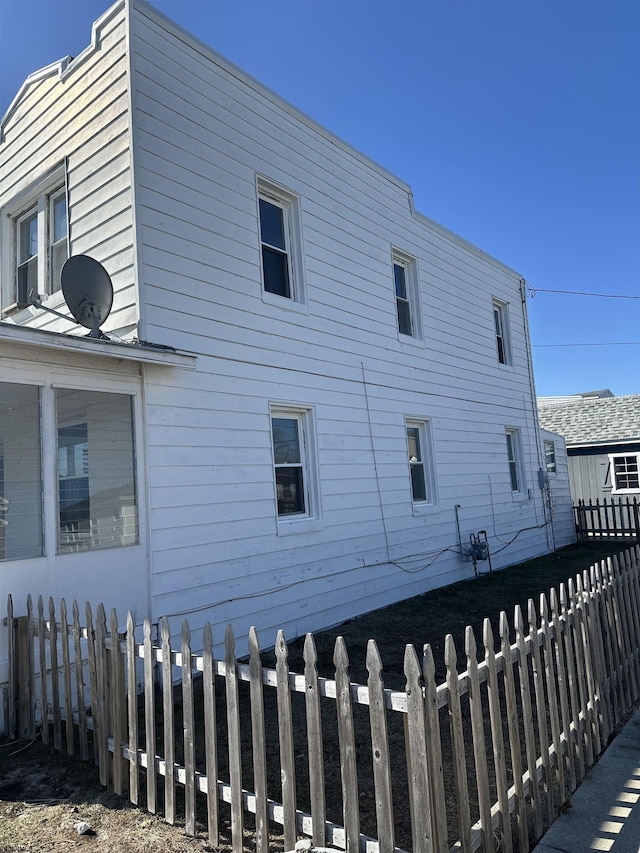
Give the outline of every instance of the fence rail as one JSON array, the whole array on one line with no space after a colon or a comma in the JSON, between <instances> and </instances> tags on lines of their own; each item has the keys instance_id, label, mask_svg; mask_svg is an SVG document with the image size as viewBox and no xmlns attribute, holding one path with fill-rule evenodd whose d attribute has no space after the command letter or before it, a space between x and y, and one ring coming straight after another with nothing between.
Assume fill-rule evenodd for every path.
<instances>
[{"instance_id":1,"label":"fence rail","mask_svg":"<svg viewBox=\"0 0 640 853\"><path fill-rule=\"evenodd\" d=\"M374 639L366 647L367 684L350 681L347 648L339 636L334 647L332 677L321 677L314 639L308 634L304 646L304 673L290 671L285 635L278 633L274 667L264 667L256 630L251 630L249 663L236 660L233 631L226 628L223 655L215 656L211 625L206 625L195 655L188 623L184 622L179 647L171 649L169 623L163 618L157 639L147 618L139 635L129 613L124 633L119 631L117 614L86 607L83 626L75 601L70 621L65 604L27 602L27 616L14 619L11 596L7 601L10 630L10 719L15 736L33 736L40 725L43 741L98 764L101 782L173 824L182 812L186 834L194 835L198 815L206 824L211 845L220 845L226 832L234 853L242 853L245 830L253 832L255 850L292 849L299 836L352 853L409 850L430 853L486 851L528 851L583 778L619 722L640 697L640 550L637 546L588 569L523 611L516 606L512 626L503 611L495 635L490 621L485 619L480 647L471 627L467 627L461 663L452 636L446 636L444 659L446 678L437 684L433 650L426 644L420 658L412 645L404 649L404 690L385 688L383 666ZM338 790L341 795L338 807L328 793Z\"/></svg>"},{"instance_id":2,"label":"fence rail","mask_svg":"<svg viewBox=\"0 0 640 853\"><path fill-rule=\"evenodd\" d=\"M623 540L640 541L640 505L636 497L632 499L620 497L616 500L613 496L608 503L605 497L601 503L598 499L595 503L580 500L574 510L577 536L580 541L599 539L606 540L618 539Z\"/></svg>"}]
</instances>

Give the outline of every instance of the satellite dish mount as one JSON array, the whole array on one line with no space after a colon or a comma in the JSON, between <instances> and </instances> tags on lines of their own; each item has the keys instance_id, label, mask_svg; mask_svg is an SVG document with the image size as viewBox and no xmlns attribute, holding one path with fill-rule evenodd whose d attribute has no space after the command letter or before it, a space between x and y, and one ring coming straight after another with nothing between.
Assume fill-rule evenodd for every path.
<instances>
[{"instance_id":1,"label":"satellite dish mount","mask_svg":"<svg viewBox=\"0 0 640 853\"><path fill-rule=\"evenodd\" d=\"M106 339L106 335L99 329L109 316L113 302L113 287L109 274L99 262L86 255L76 255L68 258L61 270L61 286L65 301L76 323L90 329L88 337L99 339ZM33 289L29 294L31 305L68 320L66 316L43 305L42 298Z\"/></svg>"}]
</instances>

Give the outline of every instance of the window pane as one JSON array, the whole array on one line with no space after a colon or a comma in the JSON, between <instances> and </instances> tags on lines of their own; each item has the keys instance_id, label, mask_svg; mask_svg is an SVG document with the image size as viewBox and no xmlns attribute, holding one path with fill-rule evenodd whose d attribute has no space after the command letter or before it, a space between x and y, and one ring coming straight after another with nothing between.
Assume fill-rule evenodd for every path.
<instances>
[{"instance_id":1,"label":"window pane","mask_svg":"<svg viewBox=\"0 0 640 853\"><path fill-rule=\"evenodd\" d=\"M426 490L426 485L424 468L423 464L418 463L410 465L411 475L412 491L413 501L426 501L427 497Z\"/></svg>"},{"instance_id":2,"label":"window pane","mask_svg":"<svg viewBox=\"0 0 640 853\"><path fill-rule=\"evenodd\" d=\"M29 295L32 290L38 291L38 268L37 257L35 257L18 268L18 272L17 281L18 285L17 290L17 302L23 304L29 303Z\"/></svg>"},{"instance_id":3,"label":"window pane","mask_svg":"<svg viewBox=\"0 0 640 853\"><path fill-rule=\"evenodd\" d=\"M33 386L4 383L0 383L0 495L3 499L0 503L0 559L5 560L38 557L43 555L43 529L39 389Z\"/></svg>"},{"instance_id":4,"label":"window pane","mask_svg":"<svg viewBox=\"0 0 640 853\"><path fill-rule=\"evenodd\" d=\"M410 336L412 335L412 327L409 303L400 299L396 299L398 322L398 328L400 333Z\"/></svg>"},{"instance_id":5,"label":"window pane","mask_svg":"<svg viewBox=\"0 0 640 853\"><path fill-rule=\"evenodd\" d=\"M394 271L395 291L397 296L405 300L407 299L406 285L405 268L397 264L394 264Z\"/></svg>"},{"instance_id":6,"label":"window pane","mask_svg":"<svg viewBox=\"0 0 640 853\"><path fill-rule=\"evenodd\" d=\"M283 211L280 207L270 203L263 199L259 199L261 238L262 242L282 250L286 250L285 241Z\"/></svg>"},{"instance_id":7,"label":"window pane","mask_svg":"<svg viewBox=\"0 0 640 853\"><path fill-rule=\"evenodd\" d=\"M545 450L546 468L549 473L556 473L555 447L554 442L545 440L544 445Z\"/></svg>"},{"instance_id":8,"label":"window pane","mask_svg":"<svg viewBox=\"0 0 640 853\"><path fill-rule=\"evenodd\" d=\"M422 456L420 447L419 428L415 427L407 427L407 433L409 456L409 460L412 462L418 462L422 460Z\"/></svg>"},{"instance_id":9,"label":"window pane","mask_svg":"<svg viewBox=\"0 0 640 853\"><path fill-rule=\"evenodd\" d=\"M506 441L507 445L509 469L510 473L511 489L514 492L519 491L518 470L516 452L516 439L514 434L508 432L506 435Z\"/></svg>"},{"instance_id":10,"label":"window pane","mask_svg":"<svg viewBox=\"0 0 640 853\"><path fill-rule=\"evenodd\" d=\"M30 258L38 254L37 216L35 212L32 216L21 221L19 227L19 252L18 263L21 264L25 262Z\"/></svg>"},{"instance_id":11,"label":"window pane","mask_svg":"<svg viewBox=\"0 0 640 853\"><path fill-rule=\"evenodd\" d=\"M124 546L138 543L138 530L132 410L132 398L128 395L70 390L56 390L56 397L58 450L59 553Z\"/></svg>"},{"instance_id":12,"label":"window pane","mask_svg":"<svg viewBox=\"0 0 640 853\"><path fill-rule=\"evenodd\" d=\"M303 473L301 467L285 467L283 468L276 468L275 474L276 478L276 484L278 515L305 514L305 504L303 486Z\"/></svg>"},{"instance_id":13,"label":"window pane","mask_svg":"<svg viewBox=\"0 0 640 853\"><path fill-rule=\"evenodd\" d=\"M53 201L52 222L52 238L53 242L57 242L62 239L67 237L67 212L66 197L63 193Z\"/></svg>"},{"instance_id":14,"label":"window pane","mask_svg":"<svg viewBox=\"0 0 640 853\"><path fill-rule=\"evenodd\" d=\"M296 464L301 462L299 439L298 424L297 419L283 418L272 418L272 427L275 464Z\"/></svg>"},{"instance_id":15,"label":"window pane","mask_svg":"<svg viewBox=\"0 0 640 853\"><path fill-rule=\"evenodd\" d=\"M288 298L290 295L287 255L263 246L262 251L264 282L265 291Z\"/></svg>"},{"instance_id":16,"label":"window pane","mask_svg":"<svg viewBox=\"0 0 640 853\"><path fill-rule=\"evenodd\" d=\"M50 292L54 292L61 289L61 272L64 264L68 257L68 245L66 237L59 242L55 244L51 247L51 260L50 283Z\"/></svg>"}]
</instances>

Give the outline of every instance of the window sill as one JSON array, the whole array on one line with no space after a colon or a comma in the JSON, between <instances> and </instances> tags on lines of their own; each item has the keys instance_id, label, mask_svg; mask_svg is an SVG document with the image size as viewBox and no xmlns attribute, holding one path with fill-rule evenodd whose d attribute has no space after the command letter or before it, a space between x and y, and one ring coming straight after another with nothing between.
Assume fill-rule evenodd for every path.
<instances>
[{"instance_id":1,"label":"window sill","mask_svg":"<svg viewBox=\"0 0 640 853\"><path fill-rule=\"evenodd\" d=\"M516 492L512 492L512 499L516 502L521 503L527 501L531 498L528 493Z\"/></svg>"},{"instance_id":2,"label":"window sill","mask_svg":"<svg viewBox=\"0 0 640 853\"><path fill-rule=\"evenodd\" d=\"M293 299L273 294L263 289L262 292L262 298L265 304L268 304L287 311L293 311L302 314L308 314L309 312L308 306L304 303L299 302Z\"/></svg>"},{"instance_id":3,"label":"window sill","mask_svg":"<svg viewBox=\"0 0 640 853\"><path fill-rule=\"evenodd\" d=\"M323 524L321 518L300 518L296 519L277 520L277 536L286 536L314 532L323 528Z\"/></svg>"},{"instance_id":4,"label":"window sill","mask_svg":"<svg viewBox=\"0 0 640 853\"><path fill-rule=\"evenodd\" d=\"M425 345L424 340L421 338L405 335L401 333L398 333L398 339L401 344L419 348L424 349Z\"/></svg>"},{"instance_id":5,"label":"window sill","mask_svg":"<svg viewBox=\"0 0 640 853\"><path fill-rule=\"evenodd\" d=\"M436 514L440 512L440 507L434 503L418 503L420 504L412 503L412 513L414 517L418 517Z\"/></svg>"}]
</instances>

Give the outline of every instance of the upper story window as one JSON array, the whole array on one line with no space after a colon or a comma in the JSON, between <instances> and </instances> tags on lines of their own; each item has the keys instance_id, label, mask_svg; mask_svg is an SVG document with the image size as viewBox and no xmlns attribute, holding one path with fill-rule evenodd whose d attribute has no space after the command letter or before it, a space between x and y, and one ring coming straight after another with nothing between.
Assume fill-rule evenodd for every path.
<instances>
[{"instance_id":1,"label":"upper story window","mask_svg":"<svg viewBox=\"0 0 640 853\"><path fill-rule=\"evenodd\" d=\"M498 361L500 364L507 365L512 364L512 357L510 341L509 327L508 304L495 299L493 301L493 311L496 341Z\"/></svg>"},{"instance_id":2,"label":"upper story window","mask_svg":"<svg viewBox=\"0 0 640 853\"><path fill-rule=\"evenodd\" d=\"M285 190L263 180L258 179L258 198L262 278L264 293L269 294L296 302L304 302L304 275L303 271L299 206L297 197Z\"/></svg>"},{"instance_id":3,"label":"upper story window","mask_svg":"<svg viewBox=\"0 0 640 853\"><path fill-rule=\"evenodd\" d=\"M7 214L2 235L2 305L10 308L14 306L23 307L30 303L30 292L35 291L41 296L49 295L61 289L61 269L69 255L69 231L66 186L64 168L58 168L28 189L6 207L3 212Z\"/></svg>"},{"instance_id":4,"label":"upper story window","mask_svg":"<svg viewBox=\"0 0 640 853\"><path fill-rule=\"evenodd\" d=\"M398 331L400 335L415 338L420 338L421 334L419 318L419 307L416 260L394 250L393 255L393 271Z\"/></svg>"},{"instance_id":5,"label":"upper story window","mask_svg":"<svg viewBox=\"0 0 640 853\"><path fill-rule=\"evenodd\" d=\"M557 470L555 450L555 443L551 440L545 440L544 445L545 459L547 472L555 474Z\"/></svg>"},{"instance_id":6,"label":"upper story window","mask_svg":"<svg viewBox=\"0 0 640 853\"><path fill-rule=\"evenodd\" d=\"M515 494L525 494L525 482L521 432L519 428L506 428L506 439L508 463L510 477L511 491Z\"/></svg>"},{"instance_id":7,"label":"upper story window","mask_svg":"<svg viewBox=\"0 0 640 853\"><path fill-rule=\"evenodd\" d=\"M612 473L613 488L611 493L616 493L635 492L640 490L640 454L610 455L610 462Z\"/></svg>"}]
</instances>

